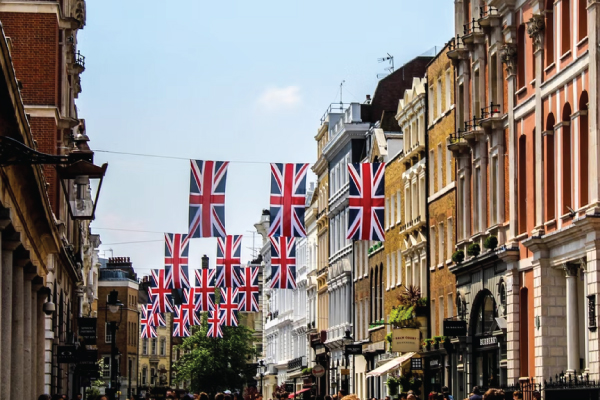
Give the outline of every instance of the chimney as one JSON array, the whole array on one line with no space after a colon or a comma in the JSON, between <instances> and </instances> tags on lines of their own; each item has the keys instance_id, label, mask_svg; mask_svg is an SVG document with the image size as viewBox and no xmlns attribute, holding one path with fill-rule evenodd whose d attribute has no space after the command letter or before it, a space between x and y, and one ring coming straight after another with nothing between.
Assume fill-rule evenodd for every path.
<instances>
[{"instance_id":1,"label":"chimney","mask_svg":"<svg viewBox=\"0 0 600 400\"><path fill-rule=\"evenodd\" d=\"M371 96L372 95L368 94L366 96L365 104L371 104Z\"/></svg>"}]
</instances>

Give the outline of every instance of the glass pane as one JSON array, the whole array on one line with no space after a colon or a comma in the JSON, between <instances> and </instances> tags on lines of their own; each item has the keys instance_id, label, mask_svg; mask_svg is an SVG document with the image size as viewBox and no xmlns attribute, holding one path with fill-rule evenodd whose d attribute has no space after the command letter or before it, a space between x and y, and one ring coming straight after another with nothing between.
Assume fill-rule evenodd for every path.
<instances>
[{"instance_id":1,"label":"glass pane","mask_svg":"<svg viewBox=\"0 0 600 400\"><path fill-rule=\"evenodd\" d=\"M487 296L484 301L483 307L484 327L483 327L485 334L491 331L494 320L495 313L494 306L494 301L491 296Z\"/></svg>"},{"instance_id":2,"label":"glass pane","mask_svg":"<svg viewBox=\"0 0 600 400\"><path fill-rule=\"evenodd\" d=\"M476 379L477 385L480 387L484 387L484 379L483 375L484 371L483 366L483 356L477 356L476 359L475 367Z\"/></svg>"}]
</instances>

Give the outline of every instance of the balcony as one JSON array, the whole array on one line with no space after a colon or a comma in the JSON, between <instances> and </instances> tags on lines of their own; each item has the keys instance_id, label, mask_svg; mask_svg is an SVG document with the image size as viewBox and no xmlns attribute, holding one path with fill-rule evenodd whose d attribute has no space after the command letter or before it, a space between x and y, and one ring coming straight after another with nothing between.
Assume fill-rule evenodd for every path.
<instances>
[{"instance_id":1,"label":"balcony","mask_svg":"<svg viewBox=\"0 0 600 400\"><path fill-rule=\"evenodd\" d=\"M299 357L288 361L287 366L287 371L288 373L306 368L306 364L305 357Z\"/></svg>"},{"instance_id":2,"label":"balcony","mask_svg":"<svg viewBox=\"0 0 600 400\"><path fill-rule=\"evenodd\" d=\"M317 274L317 278L325 278L328 272L328 267L326 266L318 270Z\"/></svg>"},{"instance_id":3,"label":"balcony","mask_svg":"<svg viewBox=\"0 0 600 400\"><path fill-rule=\"evenodd\" d=\"M413 145L409 148L405 148L405 153L404 158L411 159L409 158L415 157L420 153L425 151L425 147L424 143L419 139L421 138L417 138L417 143L411 144Z\"/></svg>"},{"instance_id":4,"label":"balcony","mask_svg":"<svg viewBox=\"0 0 600 400\"><path fill-rule=\"evenodd\" d=\"M488 131L502 128L502 116L501 109L499 104L490 103L490 106L481 109L481 118L479 121L480 125L485 131L489 133Z\"/></svg>"},{"instance_id":5,"label":"balcony","mask_svg":"<svg viewBox=\"0 0 600 400\"><path fill-rule=\"evenodd\" d=\"M485 37L482 27L477 20L476 21L474 17L471 22L463 25L463 32L464 34L462 38L463 42L467 45L471 44L484 43Z\"/></svg>"},{"instance_id":6,"label":"balcony","mask_svg":"<svg viewBox=\"0 0 600 400\"><path fill-rule=\"evenodd\" d=\"M468 50L465 45L461 37L457 34L456 38L451 39L449 43L447 55L451 60L468 59Z\"/></svg>"},{"instance_id":7,"label":"balcony","mask_svg":"<svg viewBox=\"0 0 600 400\"><path fill-rule=\"evenodd\" d=\"M472 120L465 122L465 130L462 137L468 141L474 140L475 142L479 137L483 136L484 132L480 125L480 119L475 116Z\"/></svg>"},{"instance_id":8,"label":"balcony","mask_svg":"<svg viewBox=\"0 0 600 400\"><path fill-rule=\"evenodd\" d=\"M496 7L489 6L484 3L480 8L480 18L478 21L480 26L485 28L486 27L492 27L500 25L501 16Z\"/></svg>"},{"instance_id":9,"label":"balcony","mask_svg":"<svg viewBox=\"0 0 600 400\"><path fill-rule=\"evenodd\" d=\"M456 134L450 135L448 139L448 144L447 146L450 151L455 152L460 152L469 149L469 146L467 142L462 136L462 132L459 130Z\"/></svg>"}]
</instances>

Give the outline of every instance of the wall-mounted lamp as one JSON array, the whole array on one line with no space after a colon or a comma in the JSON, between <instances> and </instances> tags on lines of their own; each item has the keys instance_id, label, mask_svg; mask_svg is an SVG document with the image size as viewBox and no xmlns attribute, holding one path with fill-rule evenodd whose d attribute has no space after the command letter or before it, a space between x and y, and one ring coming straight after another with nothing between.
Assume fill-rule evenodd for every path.
<instances>
[{"instance_id":1,"label":"wall-mounted lamp","mask_svg":"<svg viewBox=\"0 0 600 400\"><path fill-rule=\"evenodd\" d=\"M541 318L538 314L534 319L534 324L536 329L539 330L541 326Z\"/></svg>"}]
</instances>

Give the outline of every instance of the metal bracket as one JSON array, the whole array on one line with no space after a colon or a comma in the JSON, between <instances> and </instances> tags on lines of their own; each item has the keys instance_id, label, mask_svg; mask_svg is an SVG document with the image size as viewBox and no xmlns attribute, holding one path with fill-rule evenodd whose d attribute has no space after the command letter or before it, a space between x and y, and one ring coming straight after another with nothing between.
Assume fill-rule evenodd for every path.
<instances>
[{"instance_id":1,"label":"metal bracket","mask_svg":"<svg viewBox=\"0 0 600 400\"><path fill-rule=\"evenodd\" d=\"M29 165L38 164L71 164L74 160L67 155L52 155L39 152L30 148L23 143L13 138L5 136L0 136L0 166L7 166L21 164Z\"/></svg>"}]
</instances>

